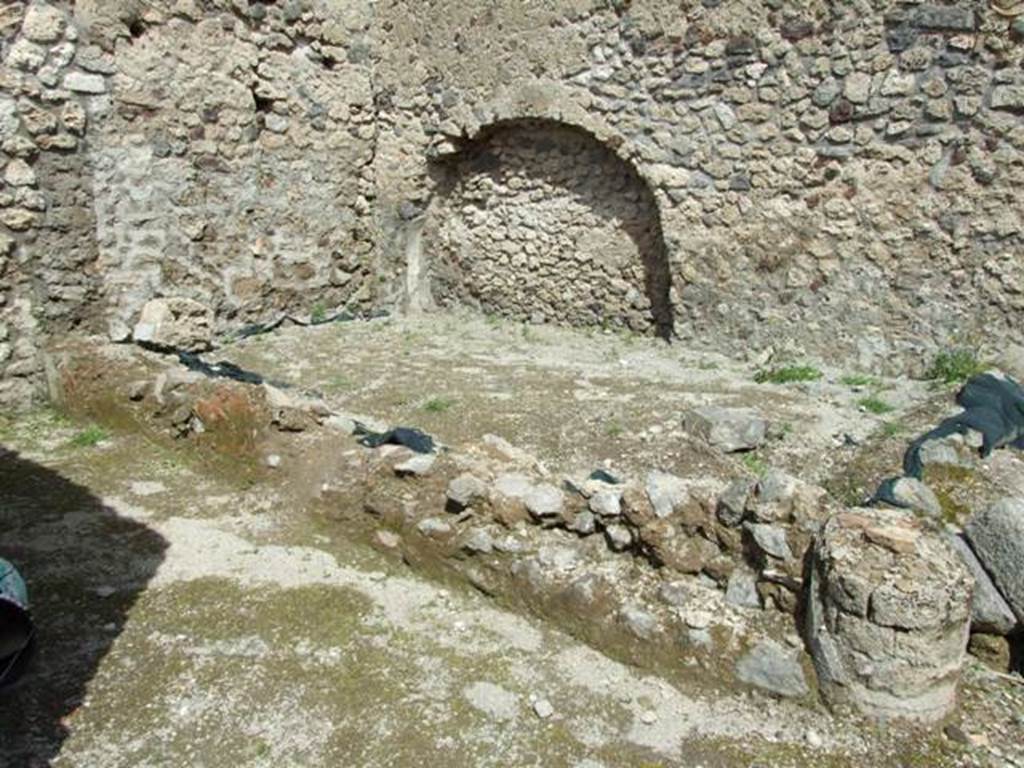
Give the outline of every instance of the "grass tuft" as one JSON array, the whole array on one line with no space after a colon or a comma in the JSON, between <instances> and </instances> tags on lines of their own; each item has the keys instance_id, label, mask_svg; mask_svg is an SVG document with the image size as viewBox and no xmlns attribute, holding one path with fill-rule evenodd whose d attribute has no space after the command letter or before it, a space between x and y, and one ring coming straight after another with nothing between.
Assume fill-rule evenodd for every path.
<instances>
[{"instance_id":1,"label":"grass tuft","mask_svg":"<svg viewBox=\"0 0 1024 768\"><path fill-rule=\"evenodd\" d=\"M442 397L433 397L428 400L421 406L424 411L431 413L443 413L448 411L457 402L453 399Z\"/></svg>"},{"instance_id":2,"label":"grass tuft","mask_svg":"<svg viewBox=\"0 0 1024 768\"><path fill-rule=\"evenodd\" d=\"M896 408L876 395L872 395L858 400L858 405L866 411L876 415L880 415L892 412Z\"/></svg>"},{"instance_id":3,"label":"grass tuft","mask_svg":"<svg viewBox=\"0 0 1024 768\"><path fill-rule=\"evenodd\" d=\"M960 384L975 375L983 372L987 367L985 363L979 359L974 351L966 348L957 348L949 350L945 350L937 354L926 374L926 378L945 384Z\"/></svg>"},{"instance_id":4,"label":"grass tuft","mask_svg":"<svg viewBox=\"0 0 1024 768\"><path fill-rule=\"evenodd\" d=\"M763 476L768 470L768 466L765 461L754 452L748 452L742 457L741 461L748 471L759 477Z\"/></svg>"},{"instance_id":5,"label":"grass tuft","mask_svg":"<svg viewBox=\"0 0 1024 768\"><path fill-rule=\"evenodd\" d=\"M96 425L90 425L73 436L69 441L70 445L79 448L93 447L105 440L110 436L103 428Z\"/></svg>"},{"instance_id":6,"label":"grass tuft","mask_svg":"<svg viewBox=\"0 0 1024 768\"><path fill-rule=\"evenodd\" d=\"M754 379L755 383L765 383L782 384L798 382L815 381L822 378L823 373L815 367L808 365L789 365L770 369L762 369L755 374Z\"/></svg>"}]
</instances>

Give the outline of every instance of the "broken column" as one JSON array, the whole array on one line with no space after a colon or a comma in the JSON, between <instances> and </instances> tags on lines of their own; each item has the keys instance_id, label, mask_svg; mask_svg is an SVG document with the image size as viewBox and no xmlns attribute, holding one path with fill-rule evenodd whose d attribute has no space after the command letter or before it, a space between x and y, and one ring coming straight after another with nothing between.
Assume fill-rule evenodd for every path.
<instances>
[{"instance_id":1,"label":"broken column","mask_svg":"<svg viewBox=\"0 0 1024 768\"><path fill-rule=\"evenodd\" d=\"M972 576L941 534L924 531L921 522L906 511L856 509L831 516L815 539L805 629L823 697L831 707L851 707L873 717L935 722L949 714L956 705L956 689L965 657L971 613Z\"/></svg>"}]
</instances>

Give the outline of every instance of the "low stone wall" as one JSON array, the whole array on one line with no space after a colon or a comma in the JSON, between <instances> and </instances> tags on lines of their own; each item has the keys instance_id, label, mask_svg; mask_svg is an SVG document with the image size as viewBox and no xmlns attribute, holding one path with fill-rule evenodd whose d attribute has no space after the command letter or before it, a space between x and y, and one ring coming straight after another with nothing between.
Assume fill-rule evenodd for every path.
<instances>
[{"instance_id":1,"label":"low stone wall","mask_svg":"<svg viewBox=\"0 0 1024 768\"><path fill-rule=\"evenodd\" d=\"M356 419L319 399L271 387L212 379L172 364L163 356L126 347L83 345L60 349L53 356L56 388L69 409L187 443L188 449L241 477L279 484L295 504L343 524L346 536L357 537L443 579L469 583L486 594L546 618L609 653L695 686L752 686L775 695L811 700L820 683L827 702L872 716L933 722L952 713L972 619L974 578L941 531L908 511L842 510L821 489L774 470L757 479L683 478L655 470L640 479L617 478L598 470L588 477L553 477L540 461L497 437L422 454L398 444L367 448L355 443ZM365 420L374 431L388 428Z\"/></svg>"}]
</instances>

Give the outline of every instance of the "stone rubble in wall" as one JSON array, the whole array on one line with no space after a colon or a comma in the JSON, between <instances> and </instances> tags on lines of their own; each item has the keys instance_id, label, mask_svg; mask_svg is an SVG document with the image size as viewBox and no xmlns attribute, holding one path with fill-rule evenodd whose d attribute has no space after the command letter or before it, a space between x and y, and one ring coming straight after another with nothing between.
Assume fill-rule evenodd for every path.
<instances>
[{"instance_id":1,"label":"stone rubble in wall","mask_svg":"<svg viewBox=\"0 0 1024 768\"><path fill-rule=\"evenodd\" d=\"M967 327L1006 329L1020 297L994 295L1022 280L1021 266L1009 263L1022 235L1020 203L1012 189L1019 181L1019 77L998 60L1020 61L1020 47L1009 25L981 3L963 3L947 16L940 5L897 9L871 16L836 11L814 19L785 11L747 25L725 6L710 13L706 28L694 22L682 40L634 26L610 13L577 18L591 56L554 98L579 101L590 120L583 127L624 137L642 176L657 188L660 213L673 263L673 292L684 338L769 347L784 336L799 337L798 349L820 348L833 355L859 356L862 368L894 366L893 351L920 359ZM938 195L906 196L924 183L931 183ZM878 185L870 180L879 164L890 170ZM849 332L841 317L851 312L861 319ZM914 315L915 335L901 333L902 323ZM881 292L876 281L884 274L894 288ZM968 265L957 260L969 250L978 256ZM942 300L956 287L956 303Z\"/></svg>"},{"instance_id":2,"label":"stone rubble in wall","mask_svg":"<svg viewBox=\"0 0 1024 768\"><path fill-rule=\"evenodd\" d=\"M1005 337L1024 304L1021 244L1021 25L981 1L880 7L813 6L801 13L774 4L721 3L692 17L653 9L556 11L550 28L530 28L530 45L509 53L515 34L499 33L482 17L464 25L397 1L370 13L358 3L324 7L293 3L147 3L145 10L77 7L74 21L57 5L15 3L5 11L0 115L3 329L0 400L23 401L39 381L38 338L79 326L101 331L109 321L121 332L145 301L183 286L225 318L259 319L278 311L402 301L406 261L420 217L451 216L426 234L425 250L446 255L432 264L440 299L467 301L526 319L649 327L651 310L643 264L615 261L645 248L605 248L619 220L641 219L662 229L678 335L736 351L790 348L853 360L864 370L899 371L957 337ZM643 180L618 193L608 163L584 152L567 158L569 181L552 184L505 169L506 185L493 190L473 171L450 191L439 185L427 153L443 143L458 151L487 124L530 118L553 119L589 132ZM560 192L591 183L598 226ZM547 194L554 209L537 221L512 218ZM494 61L509 69L496 84ZM562 227L561 213L579 222Z\"/></svg>"}]
</instances>

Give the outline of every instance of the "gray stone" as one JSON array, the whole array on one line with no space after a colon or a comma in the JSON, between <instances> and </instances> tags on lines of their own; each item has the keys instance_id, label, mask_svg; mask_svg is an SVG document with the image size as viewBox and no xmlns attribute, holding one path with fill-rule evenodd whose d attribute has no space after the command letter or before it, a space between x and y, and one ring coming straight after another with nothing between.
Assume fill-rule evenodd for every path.
<instances>
[{"instance_id":1,"label":"gray stone","mask_svg":"<svg viewBox=\"0 0 1024 768\"><path fill-rule=\"evenodd\" d=\"M974 13L971 9L955 6L923 5L914 13L913 24L919 28L946 31L974 31L975 25Z\"/></svg>"},{"instance_id":2,"label":"gray stone","mask_svg":"<svg viewBox=\"0 0 1024 768\"><path fill-rule=\"evenodd\" d=\"M755 486L755 481L745 478L740 478L732 482L722 493L719 498L716 513L718 519L724 526L735 527L741 523L746 513L746 507L751 494Z\"/></svg>"},{"instance_id":3,"label":"gray stone","mask_svg":"<svg viewBox=\"0 0 1024 768\"><path fill-rule=\"evenodd\" d=\"M105 93L107 89L104 77L100 75L80 72L70 72L64 77L63 84L64 88L73 92L89 94L100 94Z\"/></svg>"},{"instance_id":4,"label":"gray stone","mask_svg":"<svg viewBox=\"0 0 1024 768\"><path fill-rule=\"evenodd\" d=\"M568 571L573 569L579 564L580 554L575 546L561 545L547 545L541 547L538 551L536 559L538 563L546 569L562 571Z\"/></svg>"},{"instance_id":5,"label":"gray stone","mask_svg":"<svg viewBox=\"0 0 1024 768\"><path fill-rule=\"evenodd\" d=\"M463 542L463 548L471 552L486 554L491 553L494 549L494 541L492 536L485 530L481 528L474 528L468 533Z\"/></svg>"},{"instance_id":6,"label":"gray stone","mask_svg":"<svg viewBox=\"0 0 1024 768\"><path fill-rule=\"evenodd\" d=\"M648 473L645 489L656 516L660 518L669 517L688 497L688 487L682 479L667 473L655 470Z\"/></svg>"},{"instance_id":7,"label":"gray stone","mask_svg":"<svg viewBox=\"0 0 1024 768\"><path fill-rule=\"evenodd\" d=\"M991 103L993 109L1012 111L1024 111L1024 85L1002 85L994 88L992 92Z\"/></svg>"},{"instance_id":8,"label":"gray stone","mask_svg":"<svg viewBox=\"0 0 1024 768\"><path fill-rule=\"evenodd\" d=\"M729 130L734 127L737 121L736 114L729 105L721 102L716 102L712 108L721 126L725 130Z\"/></svg>"},{"instance_id":9,"label":"gray stone","mask_svg":"<svg viewBox=\"0 0 1024 768\"><path fill-rule=\"evenodd\" d=\"M982 444L982 434L970 429L965 436L957 433L940 438L929 440L922 444L919 454L919 458L923 465L950 466L956 467L973 468L978 464L978 450Z\"/></svg>"},{"instance_id":10,"label":"gray stone","mask_svg":"<svg viewBox=\"0 0 1024 768\"><path fill-rule=\"evenodd\" d=\"M397 464L393 467L395 473L400 476L424 476L429 475L437 459L436 455L432 454L417 454Z\"/></svg>"},{"instance_id":11,"label":"gray stone","mask_svg":"<svg viewBox=\"0 0 1024 768\"><path fill-rule=\"evenodd\" d=\"M551 703L546 698L539 698L533 702L532 708L537 717L541 719L549 719L554 713L554 709Z\"/></svg>"},{"instance_id":12,"label":"gray stone","mask_svg":"<svg viewBox=\"0 0 1024 768\"><path fill-rule=\"evenodd\" d=\"M151 300L144 305L139 320L134 328L132 337L135 342L147 344L160 348L194 352L207 350L211 348L213 317L212 311L198 302L185 298L162 298Z\"/></svg>"},{"instance_id":13,"label":"gray stone","mask_svg":"<svg viewBox=\"0 0 1024 768\"><path fill-rule=\"evenodd\" d=\"M921 513L929 517L936 518L940 517L942 513L942 507L934 492L924 483L916 478L902 477L893 484L893 497L907 508Z\"/></svg>"},{"instance_id":14,"label":"gray stone","mask_svg":"<svg viewBox=\"0 0 1024 768\"><path fill-rule=\"evenodd\" d=\"M46 51L43 47L24 39L15 42L8 51L6 63L10 66L21 70L34 71L42 66L46 57Z\"/></svg>"},{"instance_id":15,"label":"gray stone","mask_svg":"<svg viewBox=\"0 0 1024 768\"><path fill-rule=\"evenodd\" d=\"M736 668L737 677L744 682L783 697L801 697L809 694L809 689L800 660L800 652L796 649L788 649L771 641L762 641L745 654L737 663Z\"/></svg>"},{"instance_id":16,"label":"gray stone","mask_svg":"<svg viewBox=\"0 0 1024 768\"><path fill-rule=\"evenodd\" d=\"M452 527L448 522L440 518L434 517L422 519L416 526L418 531L425 536L432 538L442 538L448 535L452 532Z\"/></svg>"},{"instance_id":17,"label":"gray stone","mask_svg":"<svg viewBox=\"0 0 1024 768\"><path fill-rule=\"evenodd\" d=\"M596 519L594 514L588 510L584 510L576 514L568 528L577 533L585 536L593 534L596 530Z\"/></svg>"},{"instance_id":18,"label":"gray stone","mask_svg":"<svg viewBox=\"0 0 1024 768\"><path fill-rule=\"evenodd\" d=\"M658 596L664 603L677 608L683 607L691 600L691 588L684 582L674 581L676 582L666 582L659 587Z\"/></svg>"},{"instance_id":19,"label":"gray stone","mask_svg":"<svg viewBox=\"0 0 1024 768\"><path fill-rule=\"evenodd\" d=\"M463 509L471 505L478 500L486 496L487 488L483 481L471 474L465 472L449 482L446 492L446 499L459 509Z\"/></svg>"},{"instance_id":20,"label":"gray stone","mask_svg":"<svg viewBox=\"0 0 1024 768\"><path fill-rule=\"evenodd\" d=\"M787 532L785 527L773 525L756 523L746 523L745 527L751 535L755 544L760 551L774 558L781 560L789 560L793 556L787 541Z\"/></svg>"},{"instance_id":21,"label":"gray stone","mask_svg":"<svg viewBox=\"0 0 1024 768\"><path fill-rule=\"evenodd\" d=\"M731 604L743 607L761 608L762 604L760 595L757 589L757 578L753 572L745 568L737 568L729 575L725 596L726 601Z\"/></svg>"},{"instance_id":22,"label":"gray stone","mask_svg":"<svg viewBox=\"0 0 1024 768\"><path fill-rule=\"evenodd\" d=\"M715 406L706 406L689 411L684 418L684 425L688 430L704 439L710 444L728 453L756 448L765 441L766 423L762 417L750 409L738 408L726 408Z\"/></svg>"},{"instance_id":23,"label":"gray stone","mask_svg":"<svg viewBox=\"0 0 1024 768\"><path fill-rule=\"evenodd\" d=\"M633 634L642 639L650 639L657 633L660 627L656 616L643 608L633 605L627 605L620 610L620 620Z\"/></svg>"},{"instance_id":24,"label":"gray stone","mask_svg":"<svg viewBox=\"0 0 1024 768\"><path fill-rule=\"evenodd\" d=\"M602 517L618 517L621 513L621 491L600 491L591 496L588 502L589 509L594 513Z\"/></svg>"},{"instance_id":25,"label":"gray stone","mask_svg":"<svg viewBox=\"0 0 1024 768\"><path fill-rule=\"evenodd\" d=\"M846 99L855 104L862 104L867 102L869 98L872 79L869 74L862 72L854 72L845 78L843 93Z\"/></svg>"},{"instance_id":26,"label":"gray stone","mask_svg":"<svg viewBox=\"0 0 1024 768\"><path fill-rule=\"evenodd\" d=\"M534 487L531 478L525 475L516 473L509 473L498 476L494 483L494 489L501 495L522 500Z\"/></svg>"},{"instance_id":27,"label":"gray stone","mask_svg":"<svg viewBox=\"0 0 1024 768\"><path fill-rule=\"evenodd\" d=\"M564 499L562 491L549 484L542 484L534 487L526 493L523 499L525 505L530 514L537 518L553 517L560 514L563 509Z\"/></svg>"},{"instance_id":28,"label":"gray stone","mask_svg":"<svg viewBox=\"0 0 1024 768\"><path fill-rule=\"evenodd\" d=\"M36 184L36 176L31 167L24 160L18 159L13 159L7 165L4 172L4 179L6 183L14 187L33 186Z\"/></svg>"},{"instance_id":29,"label":"gray stone","mask_svg":"<svg viewBox=\"0 0 1024 768\"><path fill-rule=\"evenodd\" d=\"M623 525L617 524L612 524L605 527L605 533L611 549L617 552L627 550L633 543L633 536L629 528Z\"/></svg>"},{"instance_id":30,"label":"gray stone","mask_svg":"<svg viewBox=\"0 0 1024 768\"><path fill-rule=\"evenodd\" d=\"M26 10L21 31L26 38L35 42L50 43L60 40L63 34L67 24L65 17L61 10L56 7L40 3L31 3Z\"/></svg>"},{"instance_id":31,"label":"gray stone","mask_svg":"<svg viewBox=\"0 0 1024 768\"><path fill-rule=\"evenodd\" d=\"M1008 498L1000 501L972 517L965 528L964 533L972 549L997 588L1019 621L1024 621L1024 498Z\"/></svg>"},{"instance_id":32,"label":"gray stone","mask_svg":"<svg viewBox=\"0 0 1024 768\"><path fill-rule=\"evenodd\" d=\"M498 721L507 721L515 719L519 708L519 699L515 694L495 684L488 682L476 682L466 687L463 691L463 696L472 707Z\"/></svg>"},{"instance_id":33,"label":"gray stone","mask_svg":"<svg viewBox=\"0 0 1024 768\"><path fill-rule=\"evenodd\" d=\"M842 89L838 81L830 77L817 86L812 94L812 101L818 108L824 108L830 105L839 95Z\"/></svg>"},{"instance_id":34,"label":"gray stone","mask_svg":"<svg viewBox=\"0 0 1024 768\"><path fill-rule=\"evenodd\" d=\"M949 534L949 540L975 578L975 584L972 600L972 631L1001 635L1008 635L1017 628L1020 624L1011 609L997 589L970 547L961 535Z\"/></svg>"}]
</instances>

